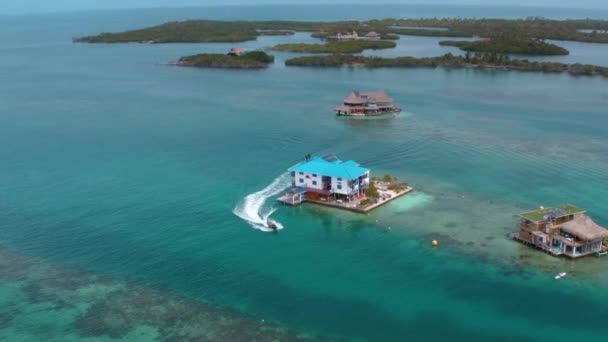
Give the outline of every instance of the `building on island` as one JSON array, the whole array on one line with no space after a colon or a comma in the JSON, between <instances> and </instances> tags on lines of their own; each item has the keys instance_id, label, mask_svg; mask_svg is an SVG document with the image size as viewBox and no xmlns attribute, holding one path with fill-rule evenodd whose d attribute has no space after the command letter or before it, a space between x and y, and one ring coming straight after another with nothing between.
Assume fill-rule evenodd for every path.
<instances>
[{"instance_id":1,"label":"building on island","mask_svg":"<svg viewBox=\"0 0 608 342\"><path fill-rule=\"evenodd\" d=\"M401 112L401 108L396 107L392 103L393 99L387 96L383 90L372 92L364 92L352 91L348 97L344 99L343 104L335 109L336 115L347 116L378 116L395 115Z\"/></svg>"},{"instance_id":2,"label":"building on island","mask_svg":"<svg viewBox=\"0 0 608 342\"><path fill-rule=\"evenodd\" d=\"M241 56L245 54L247 50L246 48L231 48L227 55L232 56Z\"/></svg>"},{"instance_id":3,"label":"building on island","mask_svg":"<svg viewBox=\"0 0 608 342\"><path fill-rule=\"evenodd\" d=\"M369 32L361 36L355 31L344 33L339 32L332 36L327 37L328 39L333 40L339 40L343 41L348 40L379 40L381 39L381 35L376 32L372 31Z\"/></svg>"},{"instance_id":4,"label":"building on island","mask_svg":"<svg viewBox=\"0 0 608 342\"><path fill-rule=\"evenodd\" d=\"M412 192L413 188L406 183L401 183L393 176L391 182L370 179L370 170L361 166L352 160L342 161L332 154L323 156L313 158L308 154L303 161L288 169L291 175L291 186L286 193L279 197L278 201L290 205L297 205L307 202L362 213L366 213L408 193Z\"/></svg>"},{"instance_id":5,"label":"building on island","mask_svg":"<svg viewBox=\"0 0 608 342\"><path fill-rule=\"evenodd\" d=\"M379 40L381 37L381 35L376 32L372 31L370 32L369 32L364 35L364 39L369 40Z\"/></svg>"},{"instance_id":6,"label":"building on island","mask_svg":"<svg viewBox=\"0 0 608 342\"><path fill-rule=\"evenodd\" d=\"M344 161L339 160L335 155L329 154L322 157L318 157L312 158L310 155L306 156L305 160L289 169L292 177L292 188L279 200L289 204L299 204L307 200L328 202L333 201L351 201L362 195L364 189L369 186L370 178L370 170L361 166L352 160Z\"/></svg>"},{"instance_id":7,"label":"building on island","mask_svg":"<svg viewBox=\"0 0 608 342\"><path fill-rule=\"evenodd\" d=\"M347 32L346 34L343 34L340 32L333 36L329 36L328 39L339 40L356 40L361 39L356 31L354 31L351 33Z\"/></svg>"},{"instance_id":8,"label":"building on island","mask_svg":"<svg viewBox=\"0 0 608 342\"><path fill-rule=\"evenodd\" d=\"M602 244L608 237L608 230L596 224L590 217L586 215L585 210L569 204L551 208L541 207L537 210L520 214L519 232L511 234L514 239L524 243L538 248L555 256L563 255L573 259L593 254L606 255L606 247Z\"/></svg>"}]
</instances>

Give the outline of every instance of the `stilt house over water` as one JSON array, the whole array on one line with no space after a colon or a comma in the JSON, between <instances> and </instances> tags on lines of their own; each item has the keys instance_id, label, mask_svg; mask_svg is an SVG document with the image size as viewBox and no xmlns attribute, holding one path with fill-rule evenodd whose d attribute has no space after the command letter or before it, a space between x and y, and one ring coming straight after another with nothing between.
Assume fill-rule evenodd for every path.
<instances>
[{"instance_id":1,"label":"stilt house over water","mask_svg":"<svg viewBox=\"0 0 608 342\"><path fill-rule=\"evenodd\" d=\"M585 210L569 204L556 207L548 208L541 207L537 210L520 214L520 220L519 225L520 231L511 235L514 239L526 244L534 246L555 256L563 255L573 259L593 254L606 255L606 247L602 244L608 237L608 230L596 224L590 217L585 214Z\"/></svg>"},{"instance_id":2,"label":"stilt house over water","mask_svg":"<svg viewBox=\"0 0 608 342\"><path fill-rule=\"evenodd\" d=\"M384 91L380 90L379 91L369 92L352 91L348 97L344 99L343 104L335 109L336 115L347 116L375 116L394 115L399 113L402 109L392 105L393 99L386 95Z\"/></svg>"}]
</instances>

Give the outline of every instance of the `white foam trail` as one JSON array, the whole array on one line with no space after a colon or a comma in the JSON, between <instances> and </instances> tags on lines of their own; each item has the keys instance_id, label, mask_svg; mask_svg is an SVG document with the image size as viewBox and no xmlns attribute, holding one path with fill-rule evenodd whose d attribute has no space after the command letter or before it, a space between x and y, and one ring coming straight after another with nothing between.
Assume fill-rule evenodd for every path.
<instances>
[{"instance_id":1,"label":"white foam trail","mask_svg":"<svg viewBox=\"0 0 608 342\"><path fill-rule=\"evenodd\" d=\"M268 227L268 219L276 210L274 207L266 210L263 207L267 199L278 194L284 190L290 185L291 181L289 174L285 173L276 178L275 180L265 188L257 192L248 195L234 208L233 213L249 223L256 229L264 231L275 231ZM283 225L275 221L277 225L277 230L283 229Z\"/></svg>"}]
</instances>

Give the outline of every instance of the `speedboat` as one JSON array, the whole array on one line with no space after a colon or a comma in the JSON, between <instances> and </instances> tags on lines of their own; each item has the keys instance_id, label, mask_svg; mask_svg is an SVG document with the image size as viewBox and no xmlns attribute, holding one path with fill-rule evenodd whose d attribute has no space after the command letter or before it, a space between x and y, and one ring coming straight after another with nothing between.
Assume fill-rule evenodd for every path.
<instances>
[{"instance_id":1,"label":"speedboat","mask_svg":"<svg viewBox=\"0 0 608 342\"><path fill-rule=\"evenodd\" d=\"M558 273L555 277L555 279L559 279L566 276L568 274L565 272L562 272Z\"/></svg>"},{"instance_id":2,"label":"speedboat","mask_svg":"<svg viewBox=\"0 0 608 342\"><path fill-rule=\"evenodd\" d=\"M272 220L268 220L267 225L267 227L271 229L276 230L278 227L276 222Z\"/></svg>"}]
</instances>

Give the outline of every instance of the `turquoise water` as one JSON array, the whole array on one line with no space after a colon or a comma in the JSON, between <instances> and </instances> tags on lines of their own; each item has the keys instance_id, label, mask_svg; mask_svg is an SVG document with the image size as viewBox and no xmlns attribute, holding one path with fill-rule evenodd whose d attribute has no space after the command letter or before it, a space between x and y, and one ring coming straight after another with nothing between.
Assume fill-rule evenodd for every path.
<instances>
[{"instance_id":1,"label":"turquoise water","mask_svg":"<svg viewBox=\"0 0 608 342\"><path fill-rule=\"evenodd\" d=\"M131 340L203 338L219 340L259 340L316 338L361 341L419 340L434 341L489 340L567 341L607 337L608 259L590 258L575 262L552 258L508 240L518 213L541 205L570 202L586 208L599 224L608 225L607 83L606 79L498 71L425 69L379 70L285 68L280 62L291 55L278 53L276 66L262 71L199 70L164 66L182 55L204 51L225 51L231 44L119 45L73 45L72 36L143 26L170 19L205 15L203 10L152 11L130 14L69 14L30 17L10 17L0 22L0 238L0 336L7 340ZM285 227L277 234L260 232L232 212L244 213L245 197L267 187L305 154L329 152L359 161L379 175L390 172L411 183L418 191L365 216L313 206L279 207L270 197L260 211L276 210L272 216ZM385 89L407 112L391 120L339 120L331 110L352 89ZM238 8L208 11L217 18L282 18L282 12L264 7L257 12ZM265 37L247 46L263 48L287 37ZM320 16L301 19L322 19L337 12L315 10ZM564 270L570 275L557 283L552 276ZM430 249L430 240L439 239L440 248ZM300 34L294 40L313 41L307 34Z\"/></svg>"}]
</instances>

